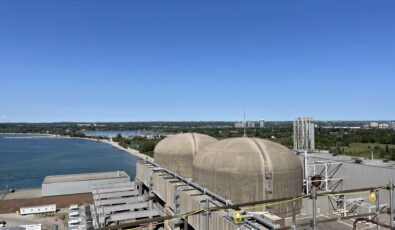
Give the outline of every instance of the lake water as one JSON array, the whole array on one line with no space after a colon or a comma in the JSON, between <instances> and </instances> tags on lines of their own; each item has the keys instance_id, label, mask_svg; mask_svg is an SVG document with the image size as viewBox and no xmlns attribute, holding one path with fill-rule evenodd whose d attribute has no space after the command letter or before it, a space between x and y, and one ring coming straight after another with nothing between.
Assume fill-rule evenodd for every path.
<instances>
[{"instance_id":1,"label":"lake water","mask_svg":"<svg viewBox=\"0 0 395 230\"><path fill-rule=\"evenodd\" d=\"M131 155L110 145L104 143L88 140L69 138L58 138L41 135L19 134L0 134L0 191L4 189L7 185L13 188L35 188L41 187L41 183L46 175L53 175L99 172L121 170L126 171L133 181L135 176L135 163L139 159Z\"/></svg>"}]
</instances>

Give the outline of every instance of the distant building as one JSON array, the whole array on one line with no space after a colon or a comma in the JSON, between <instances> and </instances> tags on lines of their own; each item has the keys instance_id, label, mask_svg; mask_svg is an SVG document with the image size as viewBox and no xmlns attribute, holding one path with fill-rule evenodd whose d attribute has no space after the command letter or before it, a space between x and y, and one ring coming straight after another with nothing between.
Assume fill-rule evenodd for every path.
<instances>
[{"instance_id":1,"label":"distant building","mask_svg":"<svg viewBox=\"0 0 395 230\"><path fill-rule=\"evenodd\" d=\"M389 127L390 129L394 129L395 131L395 121L393 121L389 123Z\"/></svg>"},{"instance_id":2,"label":"distant building","mask_svg":"<svg viewBox=\"0 0 395 230\"><path fill-rule=\"evenodd\" d=\"M362 127L366 129L367 129L371 126L368 124L364 124Z\"/></svg>"},{"instance_id":3,"label":"distant building","mask_svg":"<svg viewBox=\"0 0 395 230\"><path fill-rule=\"evenodd\" d=\"M385 123L381 123L380 125L379 123L379 128L382 129L388 129L389 128L389 124Z\"/></svg>"},{"instance_id":4,"label":"distant building","mask_svg":"<svg viewBox=\"0 0 395 230\"><path fill-rule=\"evenodd\" d=\"M370 128L378 128L379 127L379 123L377 122L371 122L370 124Z\"/></svg>"},{"instance_id":5,"label":"distant building","mask_svg":"<svg viewBox=\"0 0 395 230\"><path fill-rule=\"evenodd\" d=\"M255 122L253 121L248 121L247 123L247 127L250 128L254 128L255 126Z\"/></svg>"},{"instance_id":6,"label":"distant building","mask_svg":"<svg viewBox=\"0 0 395 230\"><path fill-rule=\"evenodd\" d=\"M294 120L293 127L294 149L297 150L314 150L315 148L314 124L314 122L312 118L297 118Z\"/></svg>"},{"instance_id":7,"label":"distant building","mask_svg":"<svg viewBox=\"0 0 395 230\"><path fill-rule=\"evenodd\" d=\"M262 118L260 121L260 128L264 128L264 120Z\"/></svg>"},{"instance_id":8,"label":"distant building","mask_svg":"<svg viewBox=\"0 0 395 230\"><path fill-rule=\"evenodd\" d=\"M234 126L236 127L234 128L244 128L244 122L236 122Z\"/></svg>"}]
</instances>

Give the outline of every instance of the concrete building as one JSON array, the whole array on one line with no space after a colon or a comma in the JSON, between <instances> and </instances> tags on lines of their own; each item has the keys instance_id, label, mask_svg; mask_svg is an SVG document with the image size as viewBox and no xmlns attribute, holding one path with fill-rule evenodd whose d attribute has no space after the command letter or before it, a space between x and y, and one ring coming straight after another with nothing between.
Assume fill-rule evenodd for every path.
<instances>
[{"instance_id":1,"label":"concrete building","mask_svg":"<svg viewBox=\"0 0 395 230\"><path fill-rule=\"evenodd\" d=\"M260 128L264 128L264 120L262 118L260 121Z\"/></svg>"},{"instance_id":2,"label":"concrete building","mask_svg":"<svg viewBox=\"0 0 395 230\"><path fill-rule=\"evenodd\" d=\"M378 128L379 127L379 123L377 122L372 122L369 124L370 128Z\"/></svg>"},{"instance_id":3,"label":"concrete building","mask_svg":"<svg viewBox=\"0 0 395 230\"><path fill-rule=\"evenodd\" d=\"M391 121L390 123L389 121L389 127L390 129L394 129L395 131L395 121Z\"/></svg>"},{"instance_id":4,"label":"concrete building","mask_svg":"<svg viewBox=\"0 0 395 230\"><path fill-rule=\"evenodd\" d=\"M297 196L302 194L302 185L303 177L302 164L296 155L290 150L284 146L264 139L240 137L221 140L205 147L197 153L193 162L193 179L200 185L230 200L235 203L241 203L259 200L272 199ZM273 206L270 212L283 217L292 215L293 207L292 203ZM296 202L296 213L300 212L301 202Z\"/></svg>"},{"instance_id":5,"label":"concrete building","mask_svg":"<svg viewBox=\"0 0 395 230\"><path fill-rule=\"evenodd\" d=\"M113 183L130 182L130 177L126 172L122 171L116 171L112 172L89 173L83 174L75 174L65 175L49 176L45 177L42 186L42 196L53 196L73 194L87 193L91 193L91 187L95 185Z\"/></svg>"},{"instance_id":6,"label":"concrete building","mask_svg":"<svg viewBox=\"0 0 395 230\"><path fill-rule=\"evenodd\" d=\"M380 123L379 126L380 129L388 129L389 128L389 124L387 123Z\"/></svg>"},{"instance_id":7,"label":"concrete building","mask_svg":"<svg viewBox=\"0 0 395 230\"><path fill-rule=\"evenodd\" d=\"M244 122L236 122L234 126L236 128L244 128Z\"/></svg>"},{"instance_id":8,"label":"concrete building","mask_svg":"<svg viewBox=\"0 0 395 230\"><path fill-rule=\"evenodd\" d=\"M255 128L255 122L253 121L248 121L247 123L247 127L250 128Z\"/></svg>"},{"instance_id":9,"label":"concrete building","mask_svg":"<svg viewBox=\"0 0 395 230\"><path fill-rule=\"evenodd\" d=\"M314 127L315 129L314 123L312 118L296 118L293 123L293 129L294 149L297 150L314 150L315 148L315 140Z\"/></svg>"},{"instance_id":10,"label":"concrete building","mask_svg":"<svg viewBox=\"0 0 395 230\"><path fill-rule=\"evenodd\" d=\"M184 133L167 137L158 143L154 151L154 158L155 162L168 169L180 174L181 175L188 178L192 177L192 162L194 157L198 150L205 146L217 141L218 140L207 135L195 133Z\"/></svg>"}]
</instances>

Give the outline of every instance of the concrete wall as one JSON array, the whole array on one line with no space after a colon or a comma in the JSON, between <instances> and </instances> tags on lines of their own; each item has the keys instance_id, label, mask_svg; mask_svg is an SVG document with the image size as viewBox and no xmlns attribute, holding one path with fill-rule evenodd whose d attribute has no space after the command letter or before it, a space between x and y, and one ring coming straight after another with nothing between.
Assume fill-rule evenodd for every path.
<instances>
[{"instance_id":1,"label":"concrete wall","mask_svg":"<svg viewBox=\"0 0 395 230\"><path fill-rule=\"evenodd\" d=\"M42 196L51 196L66 195L71 194L90 193L91 191L91 186L94 185L110 183L129 182L131 178L112 178L114 179L109 179L91 180L83 181L65 182L42 184Z\"/></svg>"}]
</instances>

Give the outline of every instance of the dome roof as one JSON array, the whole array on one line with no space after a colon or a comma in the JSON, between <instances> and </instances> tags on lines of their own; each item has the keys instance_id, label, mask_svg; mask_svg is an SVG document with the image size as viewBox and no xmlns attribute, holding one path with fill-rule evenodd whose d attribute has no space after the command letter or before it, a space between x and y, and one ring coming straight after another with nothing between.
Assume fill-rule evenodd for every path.
<instances>
[{"instance_id":1,"label":"dome roof","mask_svg":"<svg viewBox=\"0 0 395 230\"><path fill-rule=\"evenodd\" d=\"M257 138L250 138L242 137L240 138L232 138L221 140L202 149L194 159L194 166L207 170L216 169L214 170L225 171L235 173L239 172L246 173L263 173L265 164L272 168L273 172L280 171L290 171L302 168L301 163L297 156L290 150L286 147L282 145L265 139Z\"/></svg>"},{"instance_id":2,"label":"dome roof","mask_svg":"<svg viewBox=\"0 0 395 230\"><path fill-rule=\"evenodd\" d=\"M194 159L193 164L193 178L197 183L235 203L249 202L258 200L271 199L290 197L301 194L303 182L303 172L301 160L290 150L284 146L266 139L241 137L242 138L231 138L218 141L199 150ZM292 202L291 205L287 204L274 206L272 212L283 217L288 216L288 212L292 212ZM299 202L298 207L302 204Z\"/></svg>"},{"instance_id":3,"label":"dome roof","mask_svg":"<svg viewBox=\"0 0 395 230\"><path fill-rule=\"evenodd\" d=\"M207 135L195 133L183 133L170 136L164 139L157 144L154 151L154 161L163 167L174 171L185 177L192 177L192 162L194 157L198 150L205 146L217 141L217 139Z\"/></svg>"}]
</instances>

